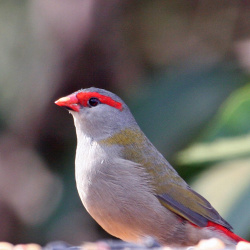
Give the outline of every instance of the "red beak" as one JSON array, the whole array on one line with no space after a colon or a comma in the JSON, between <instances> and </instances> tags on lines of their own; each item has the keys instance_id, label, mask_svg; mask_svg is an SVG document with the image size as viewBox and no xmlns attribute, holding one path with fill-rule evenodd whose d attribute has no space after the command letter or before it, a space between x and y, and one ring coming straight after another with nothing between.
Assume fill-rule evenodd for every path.
<instances>
[{"instance_id":1,"label":"red beak","mask_svg":"<svg viewBox=\"0 0 250 250\"><path fill-rule=\"evenodd\" d=\"M77 98L75 93L72 94L61 98L56 101L55 102L56 105L67 108L68 109L74 111L79 112L80 108L80 106L78 98Z\"/></svg>"}]
</instances>

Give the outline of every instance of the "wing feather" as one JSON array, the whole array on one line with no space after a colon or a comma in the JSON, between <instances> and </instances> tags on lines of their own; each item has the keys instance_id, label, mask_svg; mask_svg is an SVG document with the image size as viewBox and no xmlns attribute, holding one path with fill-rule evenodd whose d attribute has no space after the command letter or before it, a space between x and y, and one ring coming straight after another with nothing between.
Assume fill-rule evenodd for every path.
<instances>
[{"instance_id":1,"label":"wing feather","mask_svg":"<svg viewBox=\"0 0 250 250\"><path fill-rule=\"evenodd\" d=\"M199 194L193 190L187 185L187 188L173 184L168 184L168 189L171 192L160 194L161 195L156 195L162 204L164 206L175 213L184 218L188 220L198 226L203 227L207 226L209 220L225 227L230 230L232 230L231 225L225 221L206 199ZM175 190L172 193L171 190Z\"/></svg>"}]
</instances>

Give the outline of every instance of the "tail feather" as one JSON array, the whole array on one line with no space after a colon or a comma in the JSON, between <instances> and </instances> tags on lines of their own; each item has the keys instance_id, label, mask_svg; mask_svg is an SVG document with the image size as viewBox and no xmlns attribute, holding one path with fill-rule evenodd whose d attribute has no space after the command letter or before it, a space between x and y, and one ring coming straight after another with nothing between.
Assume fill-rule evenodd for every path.
<instances>
[{"instance_id":1,"label":"tail feather","mask_svg":"<svg viewBox=\"0 0 250 250\"><path fill-rule=\"evenodd\" d=\"M238 242L242 241L250 243L248 241L235 234L231 231L221 225L215 223L211 221L210 220L207 224L207 227L212 227L220 231L221 231L230 238L236 241L237 242Z\"/></svg>"}]
</instances>

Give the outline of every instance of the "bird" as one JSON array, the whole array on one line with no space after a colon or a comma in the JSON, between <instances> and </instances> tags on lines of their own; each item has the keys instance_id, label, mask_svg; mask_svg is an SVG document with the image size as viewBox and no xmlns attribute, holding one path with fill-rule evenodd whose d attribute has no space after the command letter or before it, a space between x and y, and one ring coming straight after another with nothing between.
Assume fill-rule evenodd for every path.
<instances>
[{"instance_id":1,"label":"bird","mask_svg":"<svg viewBox=\"0 0 250 250\"><path fill-rule=\"evenodd\" d=\"M76 130L77 140L75 163L75 176L77 189L81 200L87 211L100 226L110 234L124 241L141 244L146 237L151 237L161 245L176 246L189 246L197 244L200 240L215 237L222 240L226 245L234 245L241 241L247 241L234 233L231 225L224 219L220 215L206 199L194 190L181 178L177 172L149 140L140 128L130 110L123 100L115 94L107 90L93 87L81 89L58 100L54 103L69 110L73 117Z\"/></svg>"}]
</instances>

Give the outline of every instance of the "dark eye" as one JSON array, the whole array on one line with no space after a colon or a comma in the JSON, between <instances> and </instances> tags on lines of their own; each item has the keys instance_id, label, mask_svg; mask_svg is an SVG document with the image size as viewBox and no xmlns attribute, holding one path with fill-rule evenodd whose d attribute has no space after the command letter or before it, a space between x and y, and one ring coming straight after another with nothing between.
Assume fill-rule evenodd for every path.
<instances>
[{"instance_id":1,"label":"dark eye","mask_svg":"<svg viewBox=\"0 0 250 250\"><path fill-rule=\"evenodd\" d=\"M100 105L100 100L98 98L92 97L94 98L90 98L88 101L88 106L90 107L94 107L98 105L99 103Z\"/></svg>"}]
</instances>

